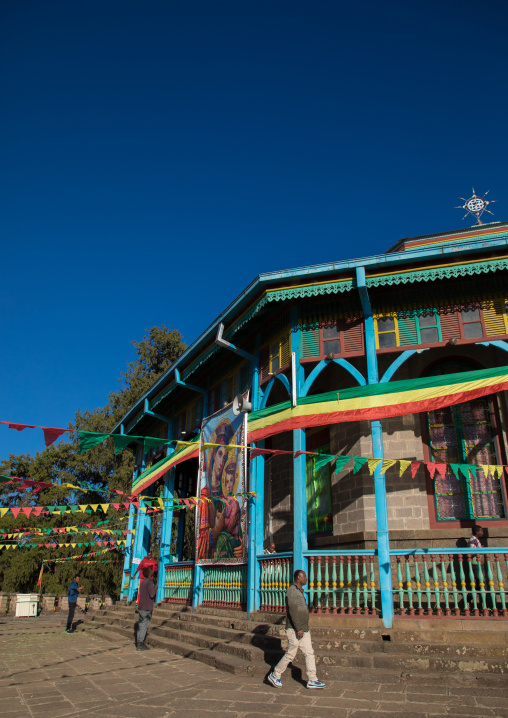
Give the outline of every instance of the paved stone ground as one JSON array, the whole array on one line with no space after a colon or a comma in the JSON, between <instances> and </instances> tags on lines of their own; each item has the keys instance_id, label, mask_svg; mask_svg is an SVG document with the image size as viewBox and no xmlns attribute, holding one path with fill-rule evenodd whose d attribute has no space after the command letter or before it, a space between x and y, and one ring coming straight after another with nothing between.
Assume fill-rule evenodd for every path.
<instances>
[{"instance_id":1,"label":"paved stone ground","mask_svg":"<svg viewBox=\"0 0 508 718\"><path fill-rule=\"evenodd\" d=\"M115 644L102 640L92 631L80 631L68 636L64 631L65 616L57 614L38 618L0 618L0 715L4 718L203 718L219 714L227 718L264 718L268 716L290 716L316 718L360 718L398 716L408 718L487 716L508 718L508 676L425 675L365 674L359 671L343 680L330 682L323 691L306 690L299 671L285 672L283 689L274 689L257 678L235 677L195 661L155 649L145 652L136 652L134 646L125 641Z\"/></svg>"}]
</instances>

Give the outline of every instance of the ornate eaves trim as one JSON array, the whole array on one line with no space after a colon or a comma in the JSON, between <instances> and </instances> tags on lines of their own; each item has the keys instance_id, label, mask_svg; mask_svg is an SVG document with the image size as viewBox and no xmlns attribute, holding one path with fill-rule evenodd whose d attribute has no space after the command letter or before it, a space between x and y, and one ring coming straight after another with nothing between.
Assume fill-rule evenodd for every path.
<instances>
[{"instance_id":1,"label":"ornate eaves trim","mask_svg":"<svg viewBox=\"0 0 508 718\"><path fill-rule=\"evenodd\" d=\"M407 272L368 278L366 281L367 287L376 287L388 285L396 285L417 282L424 282L433 281L437 279L443 279L470 276L502 270L508 269L508 258L497 260L490 260L483 262L473 263Z\"/></svg>"}]
</instances>

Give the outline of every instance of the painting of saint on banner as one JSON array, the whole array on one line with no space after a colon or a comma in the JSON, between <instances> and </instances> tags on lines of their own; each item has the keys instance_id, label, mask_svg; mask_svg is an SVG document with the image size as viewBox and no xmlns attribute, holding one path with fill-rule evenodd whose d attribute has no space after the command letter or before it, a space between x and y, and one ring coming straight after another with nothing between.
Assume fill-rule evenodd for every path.
<instances>
[{"instance_id":1,"label":"painting of saint on banner","mask_svg":"<svg viewBox=\"0 0 508 718\"><path fill-rule=\"evenodd\" d=\"M245 498L246 436L246 414L234 415L232 404L203 421L201 430L198 484L198 495L202 500L197 507L196 524L196 564L214 564L247 563L246 523L247 503Z\"/></svg>"}]
</instances>

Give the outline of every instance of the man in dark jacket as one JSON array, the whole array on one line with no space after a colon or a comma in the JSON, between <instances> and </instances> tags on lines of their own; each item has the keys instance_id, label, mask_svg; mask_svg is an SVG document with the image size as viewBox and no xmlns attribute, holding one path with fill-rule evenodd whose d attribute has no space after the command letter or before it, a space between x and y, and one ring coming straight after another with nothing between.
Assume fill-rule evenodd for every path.
<instances>
[{"instance_id":1,"label":"man in dark jacket","mask_svg":"<svg viewBox=\"0 0 508 718\"><path fill-rule=\"evenodd\" d=\"M67 620L66 633L72 633L72 624L76 607L77 600L79 593L82 589L78 586L79 582L79 575L77 575L69 585L68 598L68 607L69 611Z\"/></svg>"},{"instance_id":2,"label":"man in dark jacket","mask_svg":"<svg viewBox=\"0 0 508 718\"><path fill-rule=\"evenodd\" d=\"M288 649L283 657L268 676L268 681L275 687L282 687L281 676L289 664L295 657L299 648L304 653L307 676L307 688L321 689L325 687L325 683L317 679L315 660L309 629L309 614L303 588L307 581L307 576L303 570L296 570L294 574L294 582L288 589L286 593L286 633L288 640Z\"/></svg>"},{"instance_id":3,"label":"man in dark jacket","mask_svg":"<svg viewBox=\"0 0 508 718\"><path fill-rule=\"evenodd\" d=\"M138 604L138 614L139 618L138 622L137 641L136 650L150 650L144 643L149 623L151 619L156 591L153 581L153 571L149 568L145 567L142 572L144 578L140 585Z\"/></svg>"}]
</instances>

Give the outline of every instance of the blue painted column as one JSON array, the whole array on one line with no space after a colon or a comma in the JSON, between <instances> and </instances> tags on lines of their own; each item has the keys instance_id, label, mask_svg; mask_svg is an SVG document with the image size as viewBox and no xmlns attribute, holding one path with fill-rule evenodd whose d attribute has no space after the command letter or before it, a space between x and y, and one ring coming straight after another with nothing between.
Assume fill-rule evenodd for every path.
<instances>
[{"instance_id":1,"label":"blue painted column","mask_svg":"<svg viewBox=\"0 0 508 718\"><path fill-rule=\"evenodd\" d=\"M308 549L307 526L306 454L293 458L293 570L302 569L308 573L308 562L304 554ZM298 306L292 306L290 312L291 334L291 351L295 353L296 367L296 396L299 397L304 383L304 370L300 363L300 333L298 319ZM306 435L303 429L293 430L293 452L306 451Z\"/></svg>"},{"instance_id":2,"label":"blue painted column","mask_svg":"<svg viewBox=\"0 0 508 718\"><path fill-rule=\"evenodd\" d=\"M141 561L147 554L150 548L152 520L152 515L145 512L149 505L140 500L140 508L138 509L136 523L136 532L134 541L133 558ZM131 580L129 590L129 600L132 600L137 595L139 571L134 582L132 579L132 574L136 569L140 562L135 563L137 564L132 563ZM146 490L143 495L149 495L150 491Z\"/></svg>"},{"instance_id":3,"label":"blue painted column","mask_svg":"<svg viewBox=\"0 0 508 718\"><path fill-rule=\"evenodd\" d=\"M193 610L202 603L203 598L204 578L204 567L195 563L194 568L194 572L192 596L192 610ZM210 380L208 377L207 382L207 392L203 396L203 417L207 417L208 413L209 389ZM198 519L198 507L194 508L196 522Z\"/></svg>"},{"instance_id":4,"label":"blue painted column","mask_svg":"<svg viewBox=\"0 0 508 718\"><path fill-rule=\"evenodd\" d=\"M264 457L259 456L250 461L249 491L256 492L256 497L249 497L248 506L248 563L247 610L249 617L251 612L260 609L260 568L256 555L263 552L264 514ZM255 359L251 364L252 376L251 380L252 392L252 406L254 411L259 408L260 395L259 390L259 360L261 337L259 333L256 340L256 350ZM265 446L263 441L259 445L252 444L252 448Z\"/></svg>"},{"instance_id":5,"label":"blue painted column","mask_svg":"<svg viewBox=\"0 0 508 718\"><path fill-rule=\"evenodd\" d=\"M183 561L183 555L185 535L185 530L187 511L186 507L181 507L178 516L178 522L176 544L176 553L178 557L178 561ZM186 498L181 493L180 498Z\"/></svg>"},{"instance_id":6,"label":"blue painted column","mask_svg":"<svg viewBox=\"0 0 508 718\"><path fill-rule=\"evenodd\" d=\"M385 476L381 474L380 468L378 466L374 472L374 479L376 514L376 525L382 613L383 622L386 627L392 626L394 612L393 605L393 593L391 571L386 486ZM364 267L357 267L356 271L358 288L363 309L364 317L368 379L368 384L378 384L378 369L375 336L374 319L366 284ZM373 449L373 458L380 459L384 458L382 431L381 422L377 420L371 422L371 429Z\"/></svg>"},{"instance_id":7,"label":"blue painted column","mask_svg":"<svg viewBox=\"0 0 508 718\"><path fill-rule=\"evenodd\" d=\"M159 566L157 592L157 603L164 601L165 585L165 567L170 561L173 514L173 504L175 477L175 469L171 468L166 475L163 490L163 500L164 504L161 531L161 540L159 552Z\"/></svg>"},{"instance_id":8,"label":"blue painted column","mask_svg":"<svg viewBox=\"0 0 508 718\"><path fill-rule=\"evenodd\" d=\"M132 557L133 537L132 531L134 527L135 517L135 507L131 504L129 511L129 515L127 527L126 545L125 552L123 572L123 579L121 591L121 599L128 598L129 588L125 588L125 584L129 581L130 584L131 561Z\"/></svg>"}]
</instances>

